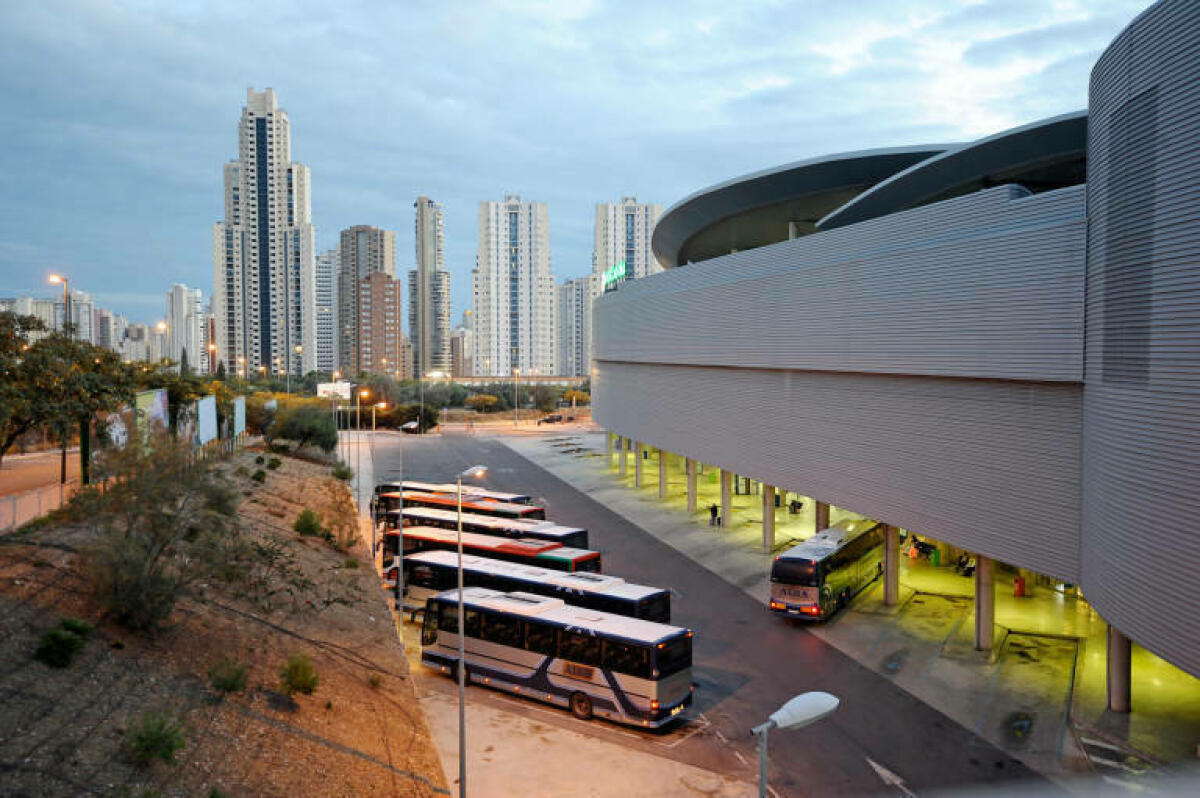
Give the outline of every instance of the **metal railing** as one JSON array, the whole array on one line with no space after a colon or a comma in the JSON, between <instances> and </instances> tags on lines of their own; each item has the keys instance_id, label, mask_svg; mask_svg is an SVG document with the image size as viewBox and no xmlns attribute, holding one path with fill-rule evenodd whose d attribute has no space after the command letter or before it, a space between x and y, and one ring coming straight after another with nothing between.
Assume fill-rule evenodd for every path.
<instances>
[{"instance_id":1,"label":"metal railing","mask_svg":"<svg viewBox=\"0 0 1200 798\"><path fill-rule=\"evenodd\" d=\"M53 484L20 493L0 496L0 530L14 531L21 526L58 508L70 500L79 487L77 479L63 484Z\"/></svg>"}]
</instances>

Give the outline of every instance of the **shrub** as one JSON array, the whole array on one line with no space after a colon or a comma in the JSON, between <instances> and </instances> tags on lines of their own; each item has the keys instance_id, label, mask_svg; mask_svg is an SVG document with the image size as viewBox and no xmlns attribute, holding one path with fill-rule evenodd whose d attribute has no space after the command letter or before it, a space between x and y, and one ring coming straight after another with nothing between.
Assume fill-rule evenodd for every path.
<instances>
[{"instance_id":1,"label":"shrub","mask_svg":"<svg viewBox=\"0 0 1200 798\"><path fill-rule=\"evenodd\" d=\"M236 476L244 477L249 475L249 470L244 466L238 465L234 472Z\"/></svg>"},{"instance_id":2,"label":"shrub","mask_svg":"<svg viewBox=\"0 0 1200 798\"><path fill-rule=\"evenodd\" d=\"M251 475L251 479L259 483L264 483L266 478L266 472L262 469L258 469Z\"/></svg>"},{"instance_id":3,"label":"shrub","mask_svg":"<svg viewBox=\"0 0 1200 798\"><path fill-rule=\"evenodd\" d=\"M81 619L66 617L60 623L60 627L65 630L73 633L83 638L88 637L94 629L91 624Z\"/></svg>"},{"instance_id":4,"label":"shrub","mask_svg":"<svg viewBox=\"0 0 1200 798\"><path fill-rule=\"evenodd\" d=\"M83 648L85 641L82 636L62 627L56 627L46 632L41 638L34 657L49 666L57 668L66 668L71 664L79 651Z\"/></svg>"},{"instance_id":5,"label":"shrub","mask_svg":"<svg viewBox=\"0 0 1200 798\"><path fill-rule=\"evenodd\" d=\"M149 710L141 715L130 727L126 736L126 748L133 761L140 765L144 765L155 759L160 759L169 764L174 764L174 754L186 745L185 731L182 723L174 714L161 710Z\"/></svg>"},{"instance_id":6,"label":"shrub","mask_svg":"<svg viewBox=\"0 0 1200 798\"><path fill-rule=\"evenodd\" d=\"M359 561L355 558L349 557L344 560L343 567L347 569L357 569L359 566Z\"/></svg>"},{"instance_id":7,"label":"shrub","mask_svg":"<svg viewBox=\"0 0 1200 798\"><path fill-rule=\"evenodd\" d=\"M353 470L345 464L340 462L332 469L332 475L337 479L344 481L348 481L352 479L354 475Z\"/></svg>"},{"instance_id":8,"label":"shrub","mask_svg":"<svg viewBox=\"0 0 1200 798\"><path fill-rule=\"evenodd\" d=\"M369 678L369 685L374 689L379 688L382 682L382 679L380 675L374 672Z\"/></svg>"},{"instance_id":9,"label":"shrub","mask_svg":"<svg viewBox=\"0 0 1200 798\"><path fill-rule=\"evenodd\" d=\"M259 455L255 457L254 463L258 465L262 465L266 462L264 455Z\"/></svg>"},{"instance_id":10,"label":"shrub","mask_svg":"<svg viewBox=\"0 0 1200 798\"><path fill-rule=\"evenodd\" d=\"M208 671L209 678L214 688L220 692L225 693L240 692L245 689L247 678L247 668L232 658L227 657L214 664Z\"/></svg>"},{"instance_id":11,"label":"shrub","mask_svg":"<svg viewBox=\"0 0 1200 798\"><path fill-rule=\"evenodd\" d=\"M282 691L290 696L297 692L311 695L319 685L319 676L315 670L310 659L306 655L298 654L290 657L285 665L280 667L281 685Z\"/></svg>"},{"instance_id":12,"label":"shrub","mask_svg":"<svg viewBox=\"0 0 1200 798\"><path fill-rule=\"evenodd\" d=\"M267 468L270 470L275 470L279 468L282 464L282 460L276 457L272 457L267 464Z\"/></svg>"},{"instance_id":13,"label":"shrub","mask_svg":"<svg viewBox=\"0 0 1200 798\"><path fill-rule=\"evenodd\" d=\"M326 452L332 452L337 445L338 438L335 424L329 412L328 406L323 403L303 402L289 402L279 413L273 431L273 436L295 442L296 451L311 444Z\"/></svg>"},{"instance_id":14,"label":"shrub","mask_svg":"<svg viewBox=\"0 0 1200 798\"><path fill-rule=\"evenodd\" d=\"M306 536L324 536L327 534L319 515L309 508L305 508L298 515L293 525L293 529L300 534Z\"/></svg>"},{"instance_id":15,"label":"shrub","mask_svg":"<svg viewBox=\"0 0 1200 798\"><path fill-rule=\"evenodd\" d=\"M212 787L208 794L208 798L228 798L228 794L217 787Z\"/></svg>"}]
</instances>

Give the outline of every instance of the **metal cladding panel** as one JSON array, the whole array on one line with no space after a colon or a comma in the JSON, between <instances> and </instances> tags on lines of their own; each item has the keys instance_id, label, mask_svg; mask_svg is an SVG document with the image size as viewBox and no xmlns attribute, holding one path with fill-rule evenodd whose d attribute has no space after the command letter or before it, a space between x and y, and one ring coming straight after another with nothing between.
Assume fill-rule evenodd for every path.
<instances>
[{"instance_id":1,"label":"metal cladding panel","mask_svg":"<svg viewBox=\"0 0 1200 798\"><path fill-rule=\"evenodd\" d=\"M627 284L597 300L594 348L597 360L787 369L1077 382L1082 378L1084 259L1084 195L1082 186L1032 196L1017 186L1005 186L889 216L668 271Z\"/></svg>"},{"instance_id":2,"label":"metal cladding panel","mask_svg":"<svg viewBox=\"0 0 1200 798\"><path fill-rule=\"evenodd\" d=\"M1111 623L1140 644L1200 677L1200 54L1200 3L1163 1L1141 14L1106 50L1091 74L1088 203L1087 348L1084 394L1083 586L1089 599Z\"/></svg>"},{"instance_id":3,"label":"metal cladding panel","mask_svg":"<svg viewBox=\"0 0 1200 798\"><path fill-rule=\"evenodd\" d=\"M1074 582L1079 580L1080 385L1028 383L855 374L818 373L599 362L593 380L593 413L601 425L619 434L690 457L1011 563Z\"/></svg>"}]
</instances>

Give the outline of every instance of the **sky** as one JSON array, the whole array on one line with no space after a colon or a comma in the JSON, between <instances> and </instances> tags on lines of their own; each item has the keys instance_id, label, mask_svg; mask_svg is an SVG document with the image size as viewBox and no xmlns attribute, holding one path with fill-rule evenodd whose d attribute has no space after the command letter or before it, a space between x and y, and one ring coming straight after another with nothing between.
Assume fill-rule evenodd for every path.
<instances>
[{"instance_id":1,"label":"sky","mask_svg":"<svg viewBox=\"0 0 1200 798\"><path fill-rule=\"evenodd\" d=\"M310 167L318 252L334 247L340 230L359 223L397 230L398 274L413 268L413 201L425 194L443 203L455 324L470 303L479 202L516 195L548 204L553 269L559 281L590 271L595 204L631 196L667 207L700 188L749 172L823 154L876 147L968 140L1086 106L1089 69L1109 41L1149 3L1144 0L772 0L662 3L559 0L484 2L356 2L5 0L0 49L0 296L54 296L46 276L60 271L101 305L143 323L163 318L166 292L177 281L212 293L211 226L223 213L221 165L236 155L237 125L248 87L273 87L292 122L292 159Z\"/></svg>"}]
</instances>

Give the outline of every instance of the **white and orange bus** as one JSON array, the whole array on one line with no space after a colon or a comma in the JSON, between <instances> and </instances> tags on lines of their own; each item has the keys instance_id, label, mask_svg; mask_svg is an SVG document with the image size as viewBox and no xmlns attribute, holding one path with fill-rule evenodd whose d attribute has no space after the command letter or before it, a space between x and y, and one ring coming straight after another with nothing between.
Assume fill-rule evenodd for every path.
<instances>
[{"instance_id":1,"label":"white and orange bus","mask_svg":"<svg viewBox=\"0 0 1200 798\"><path fill-rule=\"evenodd\" d=\"M500 518L463 512L462 527L465 532L493 535L512 538L528 538L546 540L577 548L588 548L588 533L586 529L561 525L548 521ZM403 521L406 525L435 527L447 529L457 529L458 515L456 511L425 507L406 507L403 511ZM400 524L401 510L389 510L384 517L388 527L394 527Z\"/></svg>"},{"instance_id":2,"label":"white and orange bus","mask_svg":"<svg viewBox=\"0 0 1200 798\"><path fill-rule=\"evenodd\" d=\"M564 546L550 541L526 539L513 539L464 532L462 536L464 553L503 561L525 563L559 571L574 572L581 571L599 573L602 567L601 552ZM457 551L457 531L418 526L386 531L384 538L385 563L399 554L402 531L403 551L405 555L415 552L436 550ZM397 574L392 574L388 577L394 579Z\"/></svg>"}]
</instances>

